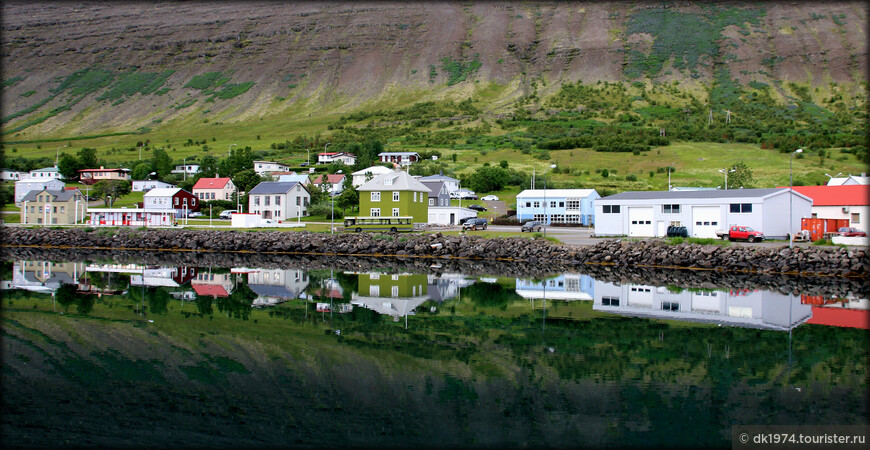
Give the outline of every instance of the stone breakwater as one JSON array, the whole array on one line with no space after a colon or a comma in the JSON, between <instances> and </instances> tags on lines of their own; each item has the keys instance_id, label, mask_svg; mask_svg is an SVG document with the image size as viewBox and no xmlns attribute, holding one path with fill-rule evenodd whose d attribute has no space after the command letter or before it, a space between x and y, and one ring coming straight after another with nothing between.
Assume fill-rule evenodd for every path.
<instances>
[{"instance_id":1,"label":"stone breakwater","mask_svg":"<svg viewBox=\"0 0 870 450\"><path fill-rule=\"evenodd\" d=\"M650 267L692 269L768 274L774 273L865 278L867 274L867 248L821 247L764 247L735 245L727 246L688 244L669 245L661 240L634 241L620 240L607 240L591 246L573 247L541 239L509 238L484 239L478 236L444 236L439 233L425 234L345 234L333 235L304 232L248 232L205 230L81 229L4 228L2 234L4 246L14 246L163 251L244 252L288 254L449 258L513 261L536 265L555 265L569 267L592 264L628 267Z\"/></svg>"}]
</instances>

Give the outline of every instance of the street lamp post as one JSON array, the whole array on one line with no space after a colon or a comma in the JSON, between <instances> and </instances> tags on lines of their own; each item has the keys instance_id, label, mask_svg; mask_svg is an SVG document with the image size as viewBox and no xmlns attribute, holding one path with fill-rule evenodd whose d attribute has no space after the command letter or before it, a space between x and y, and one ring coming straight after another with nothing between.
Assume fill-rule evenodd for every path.
<instances>
[{"instance_id":1,"label":"street lamp post","mask_svg":"<svg viewBox=\"0 0 870 450\"><path fill-rule=\"evenodd\" d=\"M804 152L801 147L790 154L789 171L789 211L788 226L789 244L789 248L793 248L793 243L792 222L793 216L792 211L793 193L792 162L795 154Z\"/></svg>"},{"instance_id":2,"label":"street lamp post","mask_svg":"<svg viewBox=\"0 0 870 450\"><path fill-rule=\"evenodd\" d=\"M727 170L729 169L725 168L718 170L719 173L724 173L725 175L725 190L728 190L728 173L731 173L736 172L736 169Z\"/></svg>"},{"instance_id":3,"label":"street lamp post","mask_svg":"<svg viewBox=\"0 0 870 450\"><path fill-rule=\"evenodd\" d=\"M330 188L329 193L331 197L331 234L334 235L334 200L335 196L331 189Z\"/></svg>"},{"instance_id":4,"label":"street lamp post","mask_svg":"<svg viewBox=\"0 0 870 450\"><path fill-rule=\"evenodd\" d=\"M59 149L67 147L67 145L62 145L64 146L59 146L56 151L56 157L55 168L57 168L59 163Z\"/></svg>"},{"instance_id":5,"label":"street lamp post","mask_svg":"<svg viewBox=\"0 0 870 450\"><path fill-rule=\"evenodd\" d=\"M230 155L231 147L234 146L238 145L236 144L230 144L228 148L228 158Z\"/></svg>"},{"instance_id":6,"label":"street lamp post","mask_svg":"<svg viewBox=\"0 0 870 450\"><path fill-rule=\"evenodd\" d=\"M307 154L306 161L306 166L310 164L310 149L306 149Z\"/></svg>"},{"instance_id":7,"label":"street lamp post","mask_svg":"<svg viewBox=\"0 0 870 450\"><path fill-rule=\"evenodd\" d=\"M833 175L833 176L827 173L824 174L829 177L829 184L831 180L832 179L839 176L840 175L842 175L842 172L837 173L839 174Z\"/></svg>"}]
</instances>

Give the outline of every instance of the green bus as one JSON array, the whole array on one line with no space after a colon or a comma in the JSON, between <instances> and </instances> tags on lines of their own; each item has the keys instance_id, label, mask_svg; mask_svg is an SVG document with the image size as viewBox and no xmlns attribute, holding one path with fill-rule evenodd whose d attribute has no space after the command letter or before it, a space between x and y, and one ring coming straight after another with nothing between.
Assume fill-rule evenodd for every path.
<instances>
[{"instance_id":1,"label":"green bus","mask_svg":"<svg viewBox=\"0 0 870 450\"><path fill-rule=\"evenodd\" d=\"M347 217L344 221L344 232L351 232L376 231L387 232L409 232L413 231L413 217L409 216L396 216L388 217Z\"/></svg>"}]
</instances>

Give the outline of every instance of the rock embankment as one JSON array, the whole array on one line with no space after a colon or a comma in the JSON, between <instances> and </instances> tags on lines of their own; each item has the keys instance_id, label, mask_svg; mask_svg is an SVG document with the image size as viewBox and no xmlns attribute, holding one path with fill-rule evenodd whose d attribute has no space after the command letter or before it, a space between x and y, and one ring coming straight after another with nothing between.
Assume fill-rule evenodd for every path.
<instances>
[{"instance_id":1,"label":"rock embankment","mask_svg":"<svg viewBox=\"0 0 870 450\"><path fill-rule=\"evenodd\" d=\"M346 234L332 235L304 232L249 232L208 230L78 229L8 228L3 230L4 246L64 247L126 250L281 253L291 254L420 257L520 261L531 264L571 266L594 264L642 267L646 266L735 271L753 273L792 273L857 277L865 277L867 273L867 249L836 247L782 247L726 246L688 244L670 245L660 240L637 241L607 240L592 246L574 247L554 243L543 239L507 238L488 239L477 236L446 236L439 234Z\"/></svg>"}]
</instances>

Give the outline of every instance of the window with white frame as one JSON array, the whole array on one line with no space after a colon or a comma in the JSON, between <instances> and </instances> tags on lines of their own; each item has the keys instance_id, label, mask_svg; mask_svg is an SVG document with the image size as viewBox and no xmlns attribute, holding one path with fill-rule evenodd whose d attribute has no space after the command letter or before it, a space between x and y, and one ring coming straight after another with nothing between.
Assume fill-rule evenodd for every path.
<instances>
[{"instance_id":1,"label":"window with white frame","mask_svg":"<svg viewBox=\"0 0 870 450\"><path fill-rule=\"evenodd\" d=\"M373 217L380 217L380 208L371 208L370 211L370 216Z\"/></svg>"},{"instance_id":2,"label":"window with white frame","mask_svg":"<svg viewBox=\"0 0 870 450\"><path fill-rule=\"evenodd\" d=\"M429 206L435 206L435 200L434 198L430 198L429 201Z\"/></svg>"},{"instance_id":3,"label":"window with white frame","mask_svg":"<svg viewBox=\"0 0 870 450\"><path fill-rule=\"evenodd\" d=\"M852 224L860 224L860 213L851 213L851 218L850 220Z\"/></svg>"},{"instance_id":4,"label":"window with white frame","mask_svg":"<svg viewBox=\"0 0 870 450\"><path fill-rule=\"evenodd\" d=\"M620 213L620 205L603 205L602 208L602 212L605 213L612 213L616 214Z\"/></svg>"},{"instance_id":5,"label":"window with white frame","mask_svg":"<svg viewBox=\"0 0 870 450\"><path fill-rule=\"evenodd\" d=\"M400 197L400 193L397 191L393 191L392 194L392 201L394 202L398 202ZM415 201L416 199L416 192L415 194Z\"/></svg>"},{"instance_id":6,"label":"window with white frame","mask_svg":"<svg viewBox=\"0 0 870 450\"><path fill-rule=\"evenodd\" d=\"M681 208L679 204L663 204L662 207L662 213L669 214L674 214L679 213L681 212Z\"/></svg>"},{"instance_id":7,"label":"window with white frame","mask_svg":"<svg viewBox=\"0 0 870 450\"><path fill-rule=\"evenodd\" d=\"M730 213L752 213L752 203L741 203L739 204L730 204Z\"/></svg>"},{"instance_id":8,"label":"window with white frame","mask_svg":"<svg viewBox=\"0 0 870 450\"><path fill-rule=\"evenodd\" d=\"M373 191L370 195L370 198L372 202L378 202L380 201L381 193L377 191Z\"/></svg>"},{"instance_id":9,"label":"window with white frame","mask_svg":"<svg viewBox=\"0 0 870 450\"><path fill-rule=\"evenodd\" d=\"M399 295L399 286L393 285L395 286L391 286L391 296L394 297L398 297Z\"/></svg>"},{"instance_id":10,"label":"window with white frame","mask_svg":"<svg viewBox=\"0 0 870 450\"><path fill-rule=\"evenodd\" d=\"M539 208L540 206L540 201L534 201L533 203L533 207L535 208Z\"/></svg>"},{"instance_id":11,"label":"window with white frame","mask_svg":"<svg viewBox=\"0 0 870 450\"><path fill-rule=\"evenodd\" d=\"M254 196L254 204L255 206L259 206L260 204L260 196Z\"/></svg>"},{"instance_id":12,"label":"window with white frame","mask_svg":"<svg viewBox=\"0 0 870 450\"><path fill-rule=\"evenodd\" d=\"M400 215L399 208L393 208L392 211L392 216L394 217L398 217Z\"/></svg>"},{"instance_id":13,"label":"window with white frame","mask_svg":"<svg viewBox=\"0 0 870 450\"><path fill-rule=\"evenodd\" d=\"M552 208L556 208L557 202L555 201L550 201L549 203L549 207Z\"/></svg>"},{"instance_id":14,"label":"window with white frame","mask_svg":"<svg viewBox=\"0 0 870 450\"><path fill-rule=\"evenodd\" d=\"M280 206L281 204L281 197L277 195L276 195L274 199L274 202L276 206Z\"/></svg>"},{"instance_id":15,"label":"window with white frame","mask_svg":"<svg viewBox=\"0 0 870 450\"><path fill-rule=\"evenodd\" d=\"M579 210L580 208L580 199L574 198L568 198L566 202L566 210Z\"/></svg>"},{"instance_id":16,"label":"window with white frame","mask_svg":"<svg viewBox=\"0 0 870 450\"><path fill-rule=\"evenodd\" d=\"M266 195L268 196L264 196L264 206L269 206L271 205L270 198L271 200L270 196Z\"/></svg>"}]
</instances>

